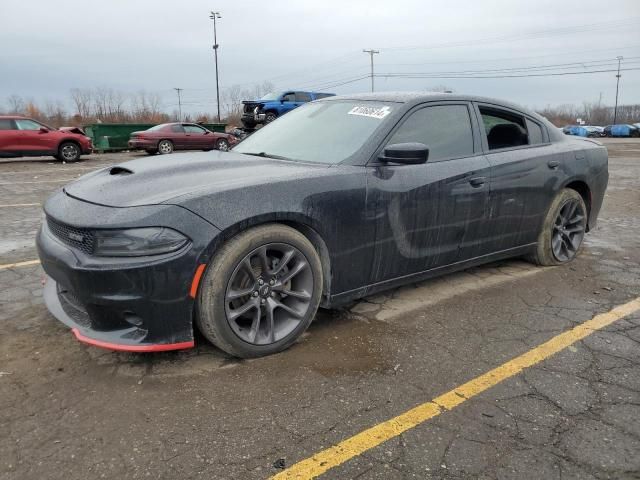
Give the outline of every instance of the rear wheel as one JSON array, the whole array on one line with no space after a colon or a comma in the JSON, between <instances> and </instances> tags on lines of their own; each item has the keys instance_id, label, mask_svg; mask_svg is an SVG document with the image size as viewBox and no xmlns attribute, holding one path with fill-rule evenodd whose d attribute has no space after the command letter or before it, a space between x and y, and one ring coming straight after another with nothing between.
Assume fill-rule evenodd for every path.
<instances>
[{"instance_id":1,"label":"rear wheel","mask_svg":"<svg viewBox=\"0 0 640 480\"><path fill-rule=\"evenodd\" d=\"M313 246L305 236L292 228L282 225L272 224L257 227L241 233L224 245L209 264L201 285L198 297L196 322L203 335L215 345L229 354L242 358L257 357L272 354L288 348L307 328L316 314L322 291L322 271L319 257Z\"/></svg>"},{"instance_id":2,"label":"rear wheel","mask_svg":"<svg viewBox=\"0 0 640 480\"><path fill-rule=\"evenodd\" d=\"M78 145L72 142L63 142L59 147L56 157L58 160L68 162L75 162L79 160L81 155L81 151Z\"/></svg>"},{"instance_id":3,"label":"rear wheel","mask_svg":"<svg viewBox=\"0 0 640 480\"><path fill-rule=\"evenodd\" d=\"M535 263L546 266L559 265L572 261L578 254L583 242L587 224L587 210L584 200L577 191L570 189L563 189L554 199L546 215L542 230L539 235L535 253L529 258Z\"/></svg>"},{"instance_id":4,"label":"rear wheel","mask_svg":"<svg viewBox=\"0 0 640 480\"><path fill-rule=\"evenodd\" d=\"M229 141L223 138L216 141L216 149L217 149L221 151L228 151L229 149Z\"/></svg>"},{"instance_id":5,"label":"rear wheel","mask_svg":"<svg viewBox=\"0 0 640 480\"><path fill-rule=\"evenodd\" d=\"M161 154L169 154L173 152L174 148L174 147L173 143L169 140L164 139L166 140L161 140L158 144L158 152Z\"/></svg>"}]
</instances>

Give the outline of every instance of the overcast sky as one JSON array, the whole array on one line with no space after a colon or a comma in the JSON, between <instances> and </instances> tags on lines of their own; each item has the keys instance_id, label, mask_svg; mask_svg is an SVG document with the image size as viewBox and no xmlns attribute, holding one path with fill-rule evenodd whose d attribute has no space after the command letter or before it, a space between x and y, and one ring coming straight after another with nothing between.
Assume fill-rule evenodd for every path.
<instances>
[{"instance_id":1,"label":"overcast sky","mask_svg":"<svg viewBox=\"0 0 640 480\"><path fill-rule=\"evenodd\" d=\"M139 0L32 0L16 1L0 0L0 105L11 93L38 100L68 100L69 89L104 86L127 92L144 90L162 95L164 109L171 112L177 102L174 87L182 87L187 111L197 112L215 110L215 74L213 58L213 27L207 13L214 8L222 13L218 26L220 88L240 84L247 87L268 80L281 89L299 88L348 93L370 90L369 78L337 85L369 74L369 57L362 48L377 48L381 53L375 56L376 73L438 73L491 76L502 75L577 72L615 68L615 56L624 56L622 67L639 69L623 72L620 88L620 103L640 103L640 0L562 2L557 0L472 0L438 1L416 0L271 1ZM506 78L376 78L376 90L424 90L444 84L457 92L499 97L531 107L602 100L612 105L615 97L615 72L582 75Z\"/></svg>"}]
</instances>

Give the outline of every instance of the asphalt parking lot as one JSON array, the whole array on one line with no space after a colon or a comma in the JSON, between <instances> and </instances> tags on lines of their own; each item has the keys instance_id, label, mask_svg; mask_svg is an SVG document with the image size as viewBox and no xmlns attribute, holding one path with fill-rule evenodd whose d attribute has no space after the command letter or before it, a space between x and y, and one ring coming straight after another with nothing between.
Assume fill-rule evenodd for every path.
<instances>
[{"instance_id":1,"label":"asphalt parking lot","mask_svg":"<svg viewBox=\"0 0 640 480\"><path fill-rule=\"evenodd\" d=\"M98 478L227 479L308 478L311 473L337 479L477 479L606 479L640 478L640 312L635 306L640 292L640 139L606 139L610 157L610 182L597 229L589 233L582 255L567 267L539 268L517 259L466 271L372 297L339 311L321 311L304 338L287 351L271 357L241 361L227 357L200 339L193 350L155 355L115 353L78 343L68 329L49 315L41 300L41 274L33 239L41 219L41 204L51 192L79 175L141 154L95 154L76 164L60 164L48 159L0 162L0 479L89 479ZM524 370L513 369L512 359L525 355L531 360ZM562 339L558 353L537 346ZM599 327L580 330L580 325L596 317ZM565 332L584 332L574 337L558 337ZM629 304L623 315L611 310ZM482 374L497 369L488 381Z\"/></svg>"}]
</instances>

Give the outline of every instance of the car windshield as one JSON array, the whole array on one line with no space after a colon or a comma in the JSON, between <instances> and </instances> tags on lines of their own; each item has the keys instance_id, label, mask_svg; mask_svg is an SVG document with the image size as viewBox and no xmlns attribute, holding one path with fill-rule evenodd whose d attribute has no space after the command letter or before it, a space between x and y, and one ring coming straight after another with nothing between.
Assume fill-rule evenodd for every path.
<instances>
[{"instance_id":1,"label":"car windshield","mask_svg":"<svg viewBox=\"0 0 640 480\"><path fill-rule=\"evenodd\" d=\"M329 101L330 102L309 103L287 114L248 137L234 148L235 152L292 160L332 164L340 163L357 152L367 141L385 122L388 116L394 109L395 105L377 102Z\"/></svg>"},{"instance_id":2,"label":"car windshield","mask_svg":"<svg viewBox=\"0 0 640 480\"><path fill-rule=\"evenodd\" d=\"M262 100L276 100L279 98L280 94L280 93L271 92L264 95L259 99Z\"/></svg>"}]
</instances>

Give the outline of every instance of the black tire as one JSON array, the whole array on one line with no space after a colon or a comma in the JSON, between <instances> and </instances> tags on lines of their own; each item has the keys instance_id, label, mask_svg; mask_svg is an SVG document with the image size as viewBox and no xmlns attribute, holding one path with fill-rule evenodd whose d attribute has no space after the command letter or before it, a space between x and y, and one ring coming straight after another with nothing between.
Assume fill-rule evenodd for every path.
<instances>
[{"instance_id":1,"label":"black tire","mask_svg":"<svg viewBox=\"0 0 640 480\"><path fill-rule=\"evenodd\" d=\"M559 192L552 202L547 212L540 234L539 234L535 251L528 259L538 265L547 266L561 265L570 262L580 253L586 229L588 210L582 197L576 190L566 188Z\"/></svg>"},{"instance_id":2,"label":"black tire","mask_svg":"<svg viewBox=\"0 0 640 480\"><path fill-rule=\"evenodd\" d=\"M228 151L230 147L229 143L227 139L222 138L216 141L216 149L222 151Z\"/></svg>"},{"instance_id":3,"label":"black tire","mask_svg":"<svg viewBox=\"0 0 640 480\"><path fill-rule=\"evenodd\" d=\"M72 142L64 142L59 145L57 156L55 156L58 160L71 163L78 161L80 158L82 153L80 147L76 143Z\"/></svg>"},{"instance_id":4,"label":"black tire","mask_svg":"<svg viewBox=\"0 0 640 480\"><path fill-rule=\"evenodd\" d=\"M246 120L242 119L241 121L244 127L248 129L252 129L256 127L256 122L251 120Z\"/></svg>"},{"instance_id":5,"label":"black tire","mask_svg":"<svg viewBox=\"0 0 640 480\"><path fill-rule=\"evenodd\" d=\"M278 116L276 112L270 111L266 113L266 114L264 123L266 124L270 123L275 120L276 120Z\"/></svg>"},{"instance_id":6,"label":"black tire","mask_svg":"<svg viewBox=\"0 0 640 480\"><path fill-rule=\"evenodd\" d=\"M161 155L173 153L174 149L174 147L173 142L167 139L163 139L158 142L158 146L157 150Z\"/></svg>"},{"instance_id":7,"label":"black tire","mask_svg":"<svg viewBox=\"0 0 640 480\"><path fill-rule=\"evenodd\" d=\"M218 348L236 357L247 358L264 356L279 352L291 346L308 327L316 314L322 293L323 273L318 254L309 240L295 229L279 224L269 224L252 228L237 235L224 244L208 265L200 286L196 306L196 324L204 336ZM270 248L281 248L296 252L288 257L283 253L281 262L269 257ZM260 262L254 263L256 252L263 251L267 264L271 261L271 267L264 268L265 263ZM243 272L248 282L238 288L234 283ZM283 282L279 290L278 281L268 276L277 270ZM293 278L307 282L302 290ZM232 319L233 314L241 310L245 312ZM244 321L247 325L239 328L239 321ZM303 299L296 298L303 293L307 296ZM237 295L240 290L244 290L243 296ZM258 331L263 338L258 341ZM251 303L251 308L242 310ZM277 328L283 328L275 334ZM295 310L295 317L290 313ZM237 301L239 306L233 304Z\"/></svg>"}]
</instances>

